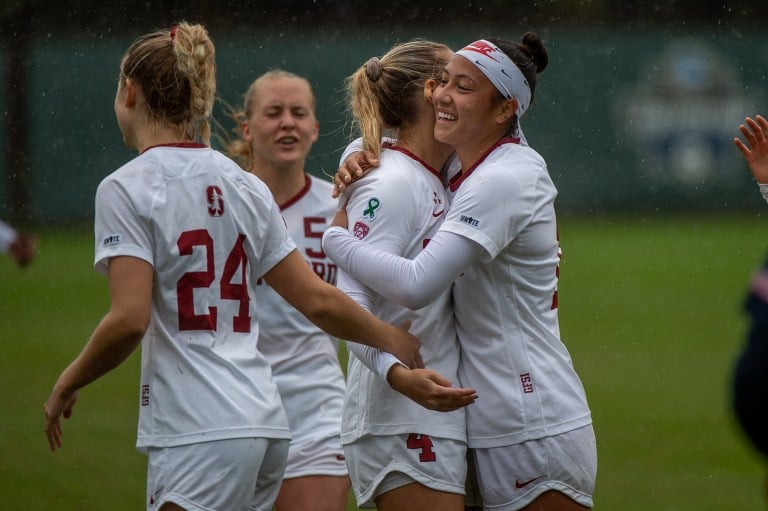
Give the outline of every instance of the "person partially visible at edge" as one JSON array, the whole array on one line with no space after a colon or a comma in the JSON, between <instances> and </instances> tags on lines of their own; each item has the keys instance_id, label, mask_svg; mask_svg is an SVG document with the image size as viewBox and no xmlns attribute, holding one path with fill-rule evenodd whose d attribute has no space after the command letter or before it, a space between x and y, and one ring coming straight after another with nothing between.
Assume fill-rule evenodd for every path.
<instances>
[{"instance_id":1,"label":"person partially visible at edge","mask_svg":"<svg viewBox=\"0 0 768 511\"><path fill-rule=\"evenodd\" d=\"M148 455L146 505L149 510L207 509L271 511L284 473L290 437L288 421L268 363L257 347L259 305L255 295L259 277L292 305L332 336L352 339L389 352L411 367L421 366L417 338L407 332L408 323L398 328L379 320L313 272L292 242L270 190L256 177L243 171L234 161L209 147L210 118L216 91L214 46L204 26L183 22L170 28L140 36L128 49L121 61L114 110L125 143L140 154L105 178L97 188L95 203L95 267L107 275L111 306L80 353L60 374L43 408L45 432L51 451L63 447L62 418L71 418L79 390L119 365L142 344L137 447Z\"/></svg>"},{"instance_id":2,"label":"person partially visible at edge","mask_svg":"<svg viewBox=\"0 0 768 511\"><path fill-rule=\"evenodd\" d=\"M345 382L337 355L337 341L313 324L262 280L256 287L256 300L260 307L258 348L269 362L287 414L292 436L284 478L275 505L277 511L345 511L350 485L340 435ZM321 237L338 208L337 201L331 198L332 184L305 171L308 154L318 137L319 124L315 115L315 98L309 80L284 70L275 69L258 76L245 93L243 109L232 113L237 125L238 138L228 142L227 153L268 185L279 207L291 237L314 272L328 283L335 284L337 268L321 249Z\"/></svg>"},{"instance_id":3,"label":"person partially visible at edge","mask_svg":"<svg viewBox=\"0 0 768 511\"><path fill-rule=\"evenodd\" d=\"M765 397L768 393L768 260L752 277L746 297L745 308L748 318L748 333L744 344L737 357L732 377L732 406L738 423L753 447L760 453L764 460L768 460L768 409L765 405ZM768 121L759 114L753 119L748 117L739 128L747 143L746 144L736 137L733 142L743 155L764 198L768 201ZM765 492L768 499L768 472L765 483Z\"/></svg>"},{"instance_id":4,"label":"person partially visible at edge","mask_svg":"<svg viewBox=\"0 0 768 511\"><path fill-rule=\"evenodd\" d=\"M417 310L451 286L461 353L460 382L475 389L482 398L466 409L468 442L473 455L479 489L485 508L500 510L580 510L592 508L597 462L596 443L586 394L559 332L557 287L561 257L554 205L557 192L542 157L525 143L519 121L532 102L538 74L548 65L548 54L538 34L528 32L519 44L497 39L479 39L455 53L446 66L432 96L436 114L435 139L454 147L462 168L448 181L452 201L444 221L425 248L412 260L372 248L339 227L330 227L324 236L323 248L339 267L386 298ZM344 226L350 221L340 213L333 224Z\"/></svg>"},{"instance_id":5,"label":"person partially visible at edge","mask_svg":"<svg viewBox=\"0 0 768 511\"><path fill-rule=\"evenodd\" d=\"M445 409L430 409L429 392L449 392L451 384L459 385L458 374L459 354L449 288L418 310L412 311L380 296L340 271L338 286L376 316L389 321L412 320L413 330L422 342L422 355L427 370L408 370L392 359L353 343L348 343L350 353L342 438L358 506L390 511L421 509L463 511L466 473L466 425L463 405L474 401L475 391L465 388L466 401ZM343 209L350 218L349 233L367 245L408 258L415 257L434 235L448 206L448 198L439 171L453 148L434 140L435 111L424 89L428 81L434 82L452 54L447 46L422 39L396 45L381 57L373 57L346 79L348 107L362 136L362 145L381 158L381 167L358 180L346 192ZM382 129L397 135L397 145L381 147ZM414 401L408 399L414 392L420 396Z\"/></svg>"}]
</instances>

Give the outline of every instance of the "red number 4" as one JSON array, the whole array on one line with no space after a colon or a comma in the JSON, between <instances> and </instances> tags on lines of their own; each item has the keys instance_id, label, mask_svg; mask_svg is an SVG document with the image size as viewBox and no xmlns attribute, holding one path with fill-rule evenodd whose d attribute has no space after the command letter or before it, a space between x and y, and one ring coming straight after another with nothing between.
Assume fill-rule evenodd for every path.
<instances>
[{"instance_id":1,"label":"red number 4","mask_svg":"<svg viewBox=\"0 0 768 511\"><path fill-rule=\"evenodd\" d=\"M192 255L194 246L203 246L206 250L206 271L185 272L176 284L179 326L179 330L217 330L217 306L208 306L208 313L196 314L194 304L194 289L199 288L209 288L215 279L215 268L213 240L207 230L200 229L183 232L179 237L177 244L181 256ZM226 260L220 284L220 299L240 301L238 313L233 319L233 331L246 333L251 331L251 318L249 314L249 298L246 280L247 255L243 246L247 236L240 234ZM240 283L232 283L233 278L239 267Z\"/></svg>"},{"instance_id":2,"label":"red number 4","mask_svg":"<svg viewBox=\"0 0 768 511\"><path fill-rule=\"evenodd\" d=\"M433 443L429 436L420 434L410 433L407 439L407 449L421 449L422 452L419 455L419 462L431 462L436 461L436 454L432 449Z\"/></svg>"}]
</instances>

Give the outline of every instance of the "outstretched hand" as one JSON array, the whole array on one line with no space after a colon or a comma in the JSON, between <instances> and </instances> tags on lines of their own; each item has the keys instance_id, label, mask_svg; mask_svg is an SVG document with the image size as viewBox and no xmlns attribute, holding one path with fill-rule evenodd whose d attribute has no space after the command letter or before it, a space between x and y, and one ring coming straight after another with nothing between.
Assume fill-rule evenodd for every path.
<instances>
[{"instance_id":1,"label":"outstretched hand","mask_svg":"<svg viewBox=\"0 0 768 511\"><path fill-rule=\"evenodd\" d=\"M363 176L368 170L379 165L379 160L374 153L367 151L358 151L349 155L344 161L339 168L333 179L334 187L332 194L332 198L337 198L345 191L347 186Z\"/></svg>"},{"instance_id":2,"label":"outstretched hand","mask_svg":"<svg viewBox=\"0 0 768 511\"><path fill-rule=\"evenodd\" d=\"M72 416L73 408L77 400L77 392L67 396L55 389L43 407L45 418L44 428L49 444L50 450L54 451L58 448L62 448L63 429L61 418L69 419Z\"/></svg>"},{"instance_id":3,"label":"outstretched hand","mask_svg":"<svg viewBox=\"0 0 768 511\"><path fill-rule=\"evenodd\" d=\"M762 115L757 115L754 120L749 117L745 119L746 125L740 125L739 129L746 140L747 145L738 138L734 138L733 142L742 154L747 162L754 178L759 184L768 184L768 122Z\"/></svg>"},{"instance_id":4,"label":"outstretched hand","mask_svg":"<svg viewBox=\"0 0 768 511\"><path fill-rule=\"evenodd\" d=\"M445 412L453 411L474 403L477 398L477 393L474 389L453 387L451 382L437 372L427 369L407 369L400 365L395 365L390 370L387 377L392 387L399 392L427 409Z\"/></svg>"}]
</instances>

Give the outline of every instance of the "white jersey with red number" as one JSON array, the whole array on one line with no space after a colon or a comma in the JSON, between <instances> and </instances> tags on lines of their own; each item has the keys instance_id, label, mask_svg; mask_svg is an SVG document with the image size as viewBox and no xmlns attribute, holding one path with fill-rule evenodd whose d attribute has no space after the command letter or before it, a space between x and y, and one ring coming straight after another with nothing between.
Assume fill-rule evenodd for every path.
<instances>
[{"instance_id":1,"label":"white jersey with red number","mask_svg":"<svg viewBox=\"0 0 768 511\"><path fill-rule=\"evenodd\" d=\"M454 197L441 229L471 239L485 249L484 260L473 263L453 284L454 309L462 352L461 383L477 390L479 398L467 413L469 446L482 448L508 445L569 431L591 423L591 416L582 384L573 367L569 353L560 339L557 309L557 288L560 254L554 205L557 192L541 156L529 147L520 146L512 139L504 139L488 151L475 166L454 179L449 185Z\"/></svg>"},{"instance_id":2,"label":"white jersey with red number","mask_svg":"<svg viewBox=\"0 0 768 511\"><path fill-rule=\"evenodd\" d=\"M337 341L316 326L262 281L255 292L259 306L259 350L269 361L287 412L293 435L292 444L300 444L317 439L339 436L345 387L344 377L337 356ZM305 187L294 197L280 207L290 235L303 257L321 279L332 284L336 283L337 267L323 252L321 244L322 235L337 211L337 200L332 198L332 184L307 174ZM311 424L306 424L309 417Z\"/></svg>"},{"instance_id":3,"label":"white jersey with red number","mask_svg":"<svg viewBox=\"0 0 768 511\"><path fill-rule=\"evenodd\" d=\"M154 269L151 321L142 343L138 448L171 446L238 437L290 438L288 423L269 364L257 348L258 335L256 281L296 248L267 186L225 156L198 143L152 147L101 181L96 196L95 241L95 267L106 272L109 257L130 256L147 261Z\"/></svg>"},{"instance_id":4,"label":"white jersey with red number","mask_svg":"<svg viewBox=\"0 0 768 511\"><path fill-rule=\"evenodd\" d=\"M395 147L382 150L380 167L367 174L348 188L347 212L350 232L356 237L378 249L408 258L415 257L438 229L447 208L447 195L440 174L406 150ZM465 410L447 413L428 410L394 390L352 354L348 370L347 390L342 427L342 440L345 445L367 434L386 435L414 433L466 441ZM435 370L453 382L459 383L457 374L459 359L456 331L450 304L450 290L446 289L428 306L412 311L376 295L365 304L376 317L396 325L412 319L410 331L420 339L422 357L427 368ZM347 292L344 282L349 276L340 274L339 287ZM360 297L352 293L352 297L360 302Z\"/></svg>"}]
</instances>

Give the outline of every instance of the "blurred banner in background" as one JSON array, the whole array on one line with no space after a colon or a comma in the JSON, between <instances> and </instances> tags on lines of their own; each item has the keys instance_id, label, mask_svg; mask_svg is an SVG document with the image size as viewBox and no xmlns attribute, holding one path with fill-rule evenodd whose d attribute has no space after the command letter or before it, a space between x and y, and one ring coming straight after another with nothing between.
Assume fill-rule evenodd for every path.
<instances>
[{"instance_id":1,"label":"blurred banner in background","mask_svg":"<svg viewBox=\"0 0 768 511\"><path fill-rule=\"evenodd\" d=\"M219 102L214 116L226 132L236 127L226 114L227 106L240 108L243 94L253 79L269 68L281 67L309 78L316 92L321 135L310 156L307 170L319 176L334 174L340 153L351 135L342 89L344 79L372 55L381 55L395 43L418 37L443 41L455 49L486 35L518 40L528 28L543 34L550 54L549 67L541 74L533 105L522 121L529 143L543 155L560 193L557 204L560 214L666 213L687 210L721 212L765 207L732 140L745 116L768 112L768 31L747 32L713 24L667 28L582 28L539 25L452 27L444 29L428 23L400 28L303 27L299 29L210 30L217 47ZM135 34L58 32L39 33L29 39L26 51L27 170L25 178L29 222L46 226L92 222L93 198L98 182L133 156L123 145L112 111L120 57L135 35L153 29L155 25L138 29ZM0 159L0 217L13 218L10 190L10 157ZM9 92L9 46L0 49L0 105L18 100L19 91ZM0 124L0 140L9 141L8 109Z\"/></svg>"}]
</instances>

